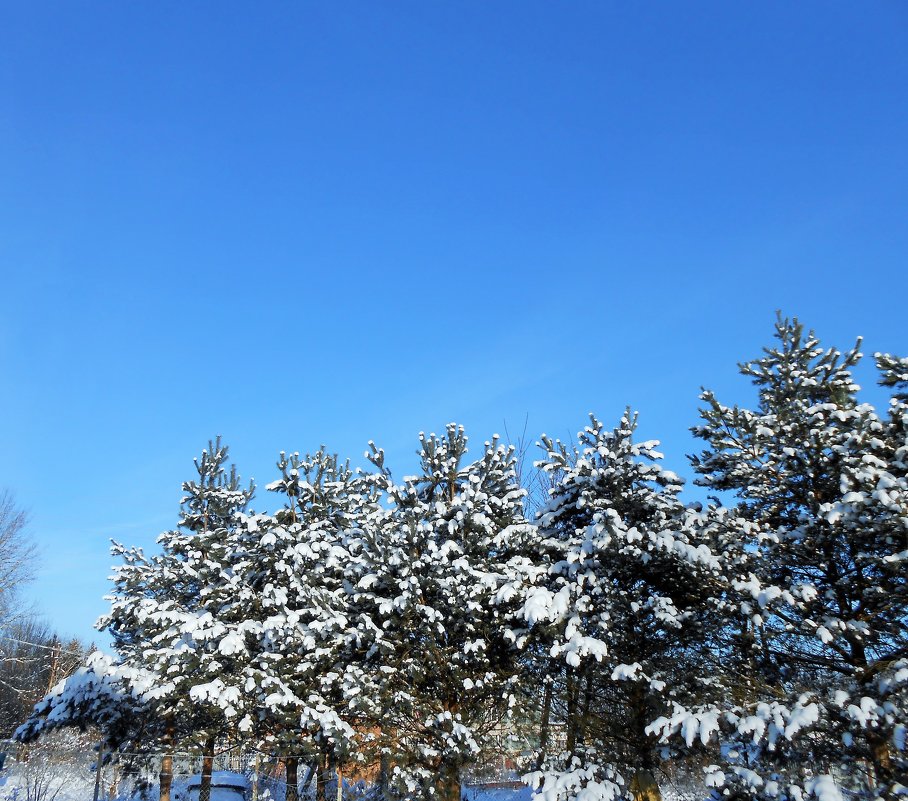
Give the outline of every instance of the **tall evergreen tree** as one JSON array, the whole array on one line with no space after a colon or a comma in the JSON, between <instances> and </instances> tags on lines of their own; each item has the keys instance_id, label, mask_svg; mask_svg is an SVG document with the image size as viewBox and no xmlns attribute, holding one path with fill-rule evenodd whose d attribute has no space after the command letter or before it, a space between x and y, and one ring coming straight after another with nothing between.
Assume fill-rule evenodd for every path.
<instances>
[{"instance_id":1,"label":"tall evergreen tree","mask_svg":"<svg viewBox=\"0 0 908 801\"><path fill-rule=\"evenodd\" d=\"M367 686L361 695L377 727L382 728L398 790L407 794L459 801L461 769L475 761L491 731L507 712L516 678L516 650L506 635L505 622L512 609L502 592L523 565L522 545L527 529L522 513L523 493L516 480L512 450L486 441L481 459L466 463L467 439L462 428L451 424L443 437L420 435L420 472L395 485L384 465L384 454L373 447L371 454L391 504L385 513L374 518L353 550L350 575L355 585L354 607L358 629L352 639L359 644Z\"/></svg>"},{"instance_id":2,"label":"tall evergreen tree","mask_svg":"<svg viewBox=\"0 0 908 801\"><path fill-rule=\"evenodd\" d=\"M718 736L722 747L708 781L725 792L798 801L809 794L821 799L838 799L843 788L864 798L892 798L904 792L908 665L908 590L904 565L908 532L908 487L905 468L904 401L896 394L888 421L858 400L851 369L860 360L859 344L845 354L825 347L797 321L780 318L776 326L777 345L740 369L759 389L757 408L725 407L709 392L704 393L703 423L694 430L707 447L692 460L702 486L734 494L738 503L724 538L738 556L729 562L729 593L737 602L728 628L747 634L736 641L750 666L745 691L730 685L724 705L694 709L678 709L655 726L666 735L679 731L690 741ZM904 360L880 357L884 383L904 389Z\"/></svg>"},{"instance_id":3,"label":"tall evergreen tree","mask_svg":"<svg viewBox=\"0 0 908 801\"><path fill-rule=\"evenodd\" d=\"M267 487L284 498L284 507L274 515L249 516L237 541L234 570L239 580L236 627L248 657L245 689L256 701L249 723L268 746L280 755L286 767L288 801L297 797L297 771L300 758L315 760L323 768L327 754L337 757L347 753L354 730L346 719L340 678L343 672L342 654L347 641L349 595L343 581L348 559L346 542L370 498L351 468L323 449L312 455L282 454L278 466L282 477ZM324 778L320 769L317 783L321 791Z\"/></svg>"},{"instance_id":4,"label":"tall evergreen tree","mask_svg":"<svg viewBox=\"0 0 908 801\"><path fill-rule=\"evenodd\" d=\"M163 553L148 558L137 549L126 549L115 543L113 552L124 557L124 564L115 570L111 612L99 621L99 627L109 629L125 665L143 669L159 678L149 697L163 722L168 742L180 733L200 736L203 753L203 776L199 801L208 801L215 738L230 721L242 719L242 660L235 634L223 621L235 599L232 561L236 534L254 490L252 483L244 490L234 467L226 468L228 451L219 438L194 462L198 478L184 483L179 530L166 532L158 538ZM169 760L162 767L161 799L169 798Z\"/></svg>"},{"instance_id":5,"label":"tall evergreen tree","mask_svg":"<svg viewBox=\"0 0 908 801\"><path fill-rule=\"evenodd\" d=\"M593 416L573 449L543 436L546 457L539 467L559 476L539 517L540 572L520 611L532 638L543 643L556 691L546 696L559 701L565 732L564 750L540 755L533 779L547 798L654 798L660 795L655 775L659 760L655 741L645 728L675 698L688 696L698 685L685 650L702 641L704 626L710 614L710 587L718 573L719 562L707 546L696 539L700 515L680 502L681 479L659 465L655 442L635 442L636 416L627 412L613 431Z\"/></svg>"},{"instance_id":6,"label":"tall evergreen tree","mask_svg":"<svg viewBox=\"0 0 908 801\"><path fill-rule=\"evenodd\" d=\"M170 801L172 778L172 752L175 741L190 733L188 726L191 716L187 713L188 699L174 692L175 688L168 677L150 670L151 660L146 658L146 650L161 633L161 608L175 619L181 614L181 575L166 556L158 554L148 557L140 548L128 547L113 541L111 553L122 560L113 570L113 592L105 598L111 603L111 610L97 621L96 628L109 631L118 656L117 665L126 683L132 684L129 678L134 675L145 675L151 677L144 688L132 687L133 692L141 696L160 725L147 732L138 750L159 746L163 753L159 781L160 801Z\"/></svg>"}]
</instances>

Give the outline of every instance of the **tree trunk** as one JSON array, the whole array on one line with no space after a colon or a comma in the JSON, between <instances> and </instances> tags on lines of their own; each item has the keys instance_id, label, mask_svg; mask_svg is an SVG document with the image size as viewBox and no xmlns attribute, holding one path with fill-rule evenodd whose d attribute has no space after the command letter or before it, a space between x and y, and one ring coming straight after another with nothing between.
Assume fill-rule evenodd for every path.
<instances>
[{"instance_id":1,"label":"tree trunk","mask_svg":"<svg viewBox=\"0 0 908 801\"><path fill-rule=\"evenodd\" d=\"M380 794L382 801L390 801L391 796L390 791L390 784L391 766L390 755L386 752L384 743L381 749L379 775L379 782Z\"/></svg>"},{"instance_id":2,"label":"tree trunk","mask_svg":"<svg viewBox=\"0 0 908 801\"><path fill-rule=\"evenodd\" d=\"M210 801L211 797L211 779L212 775L215 741L214 737L209 737L205 745L203 756L201 781L199 793L199 801Z\"/></svg>"},{"instance_id":3,"label":"tree trunk","mask_svg":"<svg viewBox=\"0 0 908 801\"><path fill-rule=\"evenodd\" d=\"M586 745L587 729L590 718L590 712L592 701L594 676L593 672L588 670L585 678L582 705L580 709L579 716L577 740L579 745ZM578 680L577 692L579 706L580 686L580 681Z\"/></svg>"},{"instance_id":4,"label":"tree trunk","mask_svg":"<svg viewBox=\"0 0 908 801\"><path fill-rule=\"evenodd\" d=\"M435 798L439 801L460 801L461 797L461 787L459 771L456 767L442 765L438 777L436 785L436 793Z\"/></svg>"},{"instance_id":5,"label":"tree trunk","mask_svg":"<svg viewBox=\"0 0 908 801\"><path fill-rule=\"evenodd\" d=\"M652 739L646 732L646 728L652 717L649 712L645 685L638 681L633 684L629 697L631 706L632 734L637 766L629 785L634 801L662 801L661 791L653 773L654 761L652 750Z\"/></svg>"},{"instance_id":6,"label":"tree trunk","mask_svg":"<svg viewBox=\"0 0 908 801\"><path fill-rule=\"evenodd\" d=\"M872 756L872 771L877 790L880 796L885 796L896 777L892 765L890 742L886 739L873 735L868 738Z\"/></svg>"},{"instance_id":7,"label":"tree trunk","mask_svg":"<svg viewBox=\"0 0 908 801\"><path fill-rule=\"evenodd\" d=\"M118 765L115 763L112 767L111 783L110 784L108 798L116 798L119 781L118 772Z\"/></svg>"},{"instance_id":8,"label":"tree trunk","mask_svg":"<svg viewBox=\"0 0 908 801\"><path fill-rule=\"evenodd\" d=\"M540 726L539 748L535 767L537 771L541 770L545 760L547 753L550 731L550 718L552 702L552 680L548 676L544 681L544 690L542 712Z\"/></svg>"},{"instance_id":9,"label":"tree trunk","mask_svg":"<svg viewBox=\"0 0 908 801\"><path fill-rule=\"evenodd\" d=\"M326 786L327 756L324 751L320 751L318 758L318 764L316 772L316 801L326 801Z\"/></svg>"},{"instance_id":10,"label":"tree trunk","mask_svg":"<svg viewBox=\"0 0 908 801\"><path fill-rule=\"evenodd\" d=\"M289 756L285 759L286 785L286 792L285 797L286 801L298 801L298 758L295 756Z\"/></svg>"},{"instance_id":11,"label":"tree trunk","mask_svg":"<svg viewBox=\"0 0 908 801\"><path fill-rule=\"evenodd\" d=\"M661 791L652 773L647 770L641 769L636 772L631 780L629 788L635 801L662 801Z\"/></svg>"},{"instance_id":12,"label":"tree trunk","mask_svg":"<svg viewBox=\"0 0 908 801\"><path fill-rule=\"evenodd\" d=\"M578 690L579 682L574 668L569 666L566 672L566 714L565 719L566 751L571 755L575 754L577 744L578 714Z\"/></svg>"},{"instance_id":13,"label":"tree trunk","mask_svg":"<svg viewBox=\"0 0 908 801\"><path fill-rule=\"evenodd\" d=\"M93 801L99 801L101 782L101 775L103 760L103 740L98 743L98 755L96 763L96 771Z\"/></svg>"},{"instance_id":14,"label":"tree trunk","mask_svg":"<svg viewBox=\"0 0 908 801\"><path fill-rule=\"evenodd\" d=\"M171 789L173 777L173 754L174 728L172 723L168 723L163 741L163 752L159 777L159 797L160 801L171 801Z\"/></svg>"}]
</instances>

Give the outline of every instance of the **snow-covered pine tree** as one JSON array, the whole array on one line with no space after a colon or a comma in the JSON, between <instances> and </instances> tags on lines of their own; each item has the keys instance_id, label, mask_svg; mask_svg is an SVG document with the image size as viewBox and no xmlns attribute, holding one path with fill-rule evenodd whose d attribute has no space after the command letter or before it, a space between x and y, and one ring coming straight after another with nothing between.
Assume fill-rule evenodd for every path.
<instances>
[{"instance_id":1,"label":"snow-covered pine tree","mask_svg":"<svg viewBox=\"0 0 908 801\"><path fill-rule=\"evenodd\" d=\"M537 464L545 471L559 476L537 521L540 541L537 580L526 594L519 621L529 632L516 632L517 637L543 644L553 686L546 696L556 708L543 713L562 720L566 739L563 751L539 755L532 780L546 799L659 798L654 774L659 760L655 739L646 733L647 724L676 698L687 696L698 684L687 649L702 643L704 624L711 613L709 586L716 582L720 565L708 547L695 539L700 515L680 502L681 479L661 467L655 441L635 443L636 416L627 411L614 431L606 428L594 415L573 449L543 436L546 458Z\"/></svg>"},{"instance_id":2,"label":"snow-covered pine tree","mask_svg":"<svg viewBox=\"0 0 908 801\"><path fill-rule=\"evenodd\" d=\"M117 664L112 658L97 650L88 655L83 665L55 686L34 708L30 716L15 732L14 739L23 743L31 743L56 728L73 727L83 730L91 726L100 731L105 752L114 752L123 749L134 752L156 738L158 722L144 698L153 685L154 677L150 674Z\"/></svg>"},{"instance_id":3,"label":"snow-covered pine tree","mask_svg":"<svg viewBox=\"0 0 908 801\"><path fill-rule=\"evenodd\" d=\"M110 633L117 656L116 667L127 682L129 676L138 675L151 677L142 688L132 687L133 693L140 694L149 711L150 716L158 724L145 730L136 750L143 751L160 747L163 753L159 779L160 801L169 801L172 781L172 752L175 741L187 735L185 727L191 717L185 713L185 704L171 693L172 686L166 677L148 670L145 649L152 639L160 634L162 608L173 614L177 613L180 584L180 572L173 569L172 561L163 555L146 556L140 548L128 547L113 541L110 553L123 561L113 568L113 592L104 598L111 603L111 610L97 621L96 628Z\"/></svg>"},{"instance_id":4,"label":"snow-covered pine tree","mask_svg":"<svg viewBox=\"0 0 908 801\"><path fill-rule=\"evenodd\" d=\"M219 437L194 461L198 479L183 483L184 496L181 502L180 530L165 533L158 539L166 554L176 560L182 571L187 602L179 633L170 628L163 635L152 670L174 677L178 688L189 693L194 730L202 738L203 756L199 801L209 801L215 741L231 722L242 719L244 661L236 632L227 623L229 610L236 605L236 580L232 568L236 535L242 524L245 510L254 493L254 483L243 489L234 464L227 468L228 450Z\"/></svg>"},{"instance_id":5,"label":"snow-covered pine tree","mask_svg":"<svg viewBox=\"0 0 908 801\"><path fill-rule=\"evenodd\" d=\"M237 541L235 573L239 578L244 618L238 622L249 658L245 690L256 702L247 722L264 742L286 765L287 801L295 801L300 758L323 766L326 756L344 757L354 732L345 718L345 702L341 694L342 656L346 641L349 596L343 582L348 560L345 542L370 499L352 469L323 448L311 455L281 454L278 466L282 478L268 485L269 490L284 496L284 507L274 515L249 516ZM324 777L320 770L317 783L323 799Z\"/></svg>"},{"instance_id":6,"label":"snow-covered pine tree","mask_svg":"<svg viewBox=\"0 0 908 801\"><path fill-rule=\"evenodd\" d=\"M908 401L908 357L899 357L888 354L876 353L875 358L881 374L880 382L882 386L894 388L895 392L891 403L893 414L902 415L902 405Z\"/></svg>"},{"instance_id":7,"label":"snow-covered pine tree","mask_svg":"<svg viewBox=\"0 0 908 801\"><path fill-rule=\"evenodd\" d=\"M527 529L522 513L523 493L516 480L512 450L499 445L497 439L485 443L482 458L466 464L467 439L462 428L451 424L443 437L420 435L420 472L395 486L384 465L384 454L373 446L368 456L378 468L392 505L386 513L366 522L368 529L353 548L350 576L355 585L354 607L358 629L351 640L360 645L368 687L360 694L390 753L396 789L406 797L431 797L446 801L459 800L461 769L475 761L492 730L507 712L518 667L515 645L507 639L505 623L513 609L501 594L524 564L522 545Z\"/></svg>"},{"instance_id":8,"label":"snow-covered pine tree","mask_svg":"<svg viewBox=\"0 0 908 801\"><path fill-rule=\"evenodd\" d=\"M877 783L888 787L889 794L894 795L908 782L908 749L905 742L908 729L908 623L905 613L908 602L908 585L905 568L908 563L908 358L878 353L875 357L880 376L879 383L893 390L885 432L889 458L886 464L886 476L880 475L873 495L875 501L886 506L894 519L889 527L890 546L896 553L883 557L888 569L887 590L892 591L894 604L888 614L889 638L894 644L889 653L878 659L872 669L879 674L875 682L880 691L878 711L884 711L883 732L876 737Z\"/></svg>"},{"instance_id":9,"label":"snow-covered pine tree","mask_svg":"<svg viewBox=\"0 0 908 801\"><path fill-rule=\"evenodd\" d=\"M710 391L703 394L702 424L693 430L708 445L693 461L701 484L716 491L734 493L739 501L725 541L738 539L736 563L730 573L730 590L737 595L737 615L728 620L729 629L748 633L734 642L748 650L749 683L729 686L724 705L677 710L653 726L666 737L680 733L688 742L718 738L720 747L707 781L723 794L798 801L811 795L822 801L841 798L843 789L861 799L894 798L905 792L906 686L908 682L908 592L904 562L908 549L908 486L906 482L905 405L897 392L889 419L881 419L871 406L859 403L851 369L860 360L859 344L845 354L824 347L797 320L779 319L776 326L777 345L740 369L759 389L757 408L723 407ZM904 360L880 357L884 383L904 390Z\"/></svg>"},{"instance_id":10,"label":"snow-covered pine tree","mask_svg":"<svg viewBox=\"0 0 908 801\"><path fill-rule=\"evenodd\" d=\"M168 745L179 735L201 738L204 756L200 801L208 801L214 740L230 721L242 719L242 653L237 648L238 636L224 621L236 599L232 565L235 536L255 487L242 488L234 467L226 468L228 451L218 438L195 462L198 479L183 483L180 529L166 532L157 539L164 552L148 559L138 550L114 545L114 554L124 556L124 564L115 569L111 612L99 621L99 628L110 630L124 665L149 671L159 679L147 697L164 723ZM169 759L162 765L161 800L169 799Z\"/></svg>"}]
</instances>

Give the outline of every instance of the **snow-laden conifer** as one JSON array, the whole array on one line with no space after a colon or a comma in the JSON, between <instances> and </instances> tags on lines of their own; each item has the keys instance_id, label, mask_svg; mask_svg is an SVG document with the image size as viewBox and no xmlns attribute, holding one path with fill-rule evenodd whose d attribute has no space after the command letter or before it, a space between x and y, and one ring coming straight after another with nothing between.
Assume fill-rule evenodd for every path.
<instances>
[{"instance_id":1,"label":"snow-laden conifer","mask_svg":"<svg viewBox=\"0 0 908 801\"><path fill-rule=\"evenodd\" d=\"M615 429L607 429L594 415L573 448L543 436L546 458L537 465L555 476L550 500L538 517L541 574L526 595L520 614L531 640L543 643L554 688L546 697L563 723L563 743L544 736L536 770L530 777L546 799L594 799L604 801L631 796L652 798L658 791L654 776L658 760L654 739L645 732L647 724L676 697L685 697L697 687L686 649L702 639L705 617L709 613L710 585L718 579L719 563L712 551L696 537L700 515L680 501L680 477L661 467L655 441L635 442L636 416L627 411ZM545 709L547 721L554 711Z\"/></svg>"},{"instance_id":2,"label":"snow-laden conifer","mask_svg":"<svg viewBox=\"0 0 908 801\"><path fill-rule=\"evenodd\" d=\"M252 484L244 490L234 467L226 468L228 449L218 439L194 462L198 478L184 483L179 530L165 532L157 539L163 552L147 558L139 549L127 549L115 543L114 552L125 559L115 570L110 612L97 625L110 631L124 666L145 671L157 677L146 697L162 722L168 744L178 737L192 737L204 750L201 801L207 801L215 736L243 718L243 657L233 647L237 637L226 621L236 598L236 580L232 565L236 534L253 491ZM164 775L167 763L162 770L162 799L169 793Z\"/></svg>"},{"instance_id":3,"label":"snow-laden conifer","mask_svg":"<svg viewBox=\"0 0 908 801\"><path fill-rule=\"evenodd\" d=\"M351 640L359 647L365 685L361 700L382 732L386 761L392 763L397 790L410 796L431 796L450 801L460 799L460 770L476 761L489 736L506 713L512 700L517 667L515 645L507 638L505 623L514 603L501 593L513 582L513 572L523 569L522 542L527 533L522 511L524 493L516 481L513 452L494 440L486 442L478 460L467 462L467 439L462 428L451 424L443 436L420 435L420 471L395 485L384 465L384 454L373 446L368 456L378 468L390 505L387 510L370 518L354 550L351 568L357 629Z\"/></svg>"},{"instance_id":4,"label":"snow-laden conifer","mask_svg":"<svg viewBox=\"0 0 908 801\"><path fill-rule=\"evenodd\" d=\"M738 504L724 539L731 543L737 534L736 559L728 565L729 597L735 599L736 614L728 619L728 630L741 633L735 641L744 670L737 680L730 676L724 704L694 708L680 706L652 727L666 736L719 744L707 781L720 792L779 799L838 798L845 792L864 798L894 798L904 792L908 665L908 595L904 565L908 541L908 486L906 482L903 402L896 395L889 420L859 401L851 369L860 360L859 344L844 354L824 346L798 322L780 319L776 327L777 345L740 369L759 389L757 408L724 407L711 392L704 393L703 423L694 430L707 446L693 461L704 487L734 494ZM883 384L904 388L904 360L882 356Z\"/></svg>"},{"instance_id":5,"label":"snow-laden conifer","mask_svg":"<svg viewBox=\"0 0 908 801\"><path fill-rule=\"evenodd\" d=\"M106 752L126 749L132 752L155 744L158 732L158 721L144 697L154 685L155 677L147 672L121 664L99 651L93 651L87 658L84 665L53 687L47 695L36 704L30 716L15 732L14 739L27 744L57 728L76 727L83 731L91 726L101 732Z\"/></svg>"},{"instance_id":6,"label":"snow-laden conifer","mask_svg":"<svg viewBox=\"0 0 908 801\"><path fill-rule=\"evenodd\" d=\"M312 455L281 454L278 466L282 476L267 488L283 497L284 507L274 515L252 515L245 520L238 539L233 570L239 579L236 647L248 655L244 691L253 703L239 728L250 732L281 758L287 766L288 800L296 797L297 766L301 758L324 767L325 759L346 757L354 731L347 719L351 716L342 692L343 652L347 641L349 596L343 582L348 560L346 542L365 506L375 502L353 470L323 448Z\"/></svg>"}]
</instances>

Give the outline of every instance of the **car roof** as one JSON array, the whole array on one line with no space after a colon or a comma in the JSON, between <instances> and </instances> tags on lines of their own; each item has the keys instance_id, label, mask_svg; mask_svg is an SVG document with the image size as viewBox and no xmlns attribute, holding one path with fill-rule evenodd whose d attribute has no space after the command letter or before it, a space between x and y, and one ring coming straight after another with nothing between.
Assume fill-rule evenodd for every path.
<instances>
[{"instance_id":1,"label":"car roof","mask_svg":"<svg viewBox=\"0 0 908 801\"><path fill-rule=\"evenodd\" d=\"M211 785L212 787L249 789L249 782L243 775L228 771L213 771ZM189 779L188 786L197 786L201 784L201 774L196 774Z\"/></svg>"}]
</instances>

